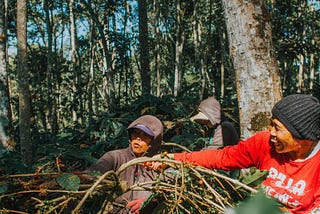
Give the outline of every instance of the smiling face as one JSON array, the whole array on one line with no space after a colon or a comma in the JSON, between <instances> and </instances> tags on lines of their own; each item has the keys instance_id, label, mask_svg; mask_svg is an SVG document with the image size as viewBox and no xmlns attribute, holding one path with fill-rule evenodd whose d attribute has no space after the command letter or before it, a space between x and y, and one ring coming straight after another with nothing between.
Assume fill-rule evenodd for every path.
<instances>
[{"instance_id":1,"label":"smiling face","mask_svg":"<svg viewBox=\"0 0 320 214\"><path fill-rule=\"evenodd\" d=\"M130 142L133 153L138 157L140 157L147 151L152 140L152 137L147 134L144 132L138 129L132 129L129 134L130 134Z\"/></svg>"},{"instance_id":2,"label":"smiling face","mask_svg":"<svg viewBox=\"0 0 320 214\"><path fill-rule=\"evenodd\" d=\"M277 153L286 153L291 152L298 153L301 147L297 140L296 140L285 126L278 119L272 118L269 126L269 130L271 135L271 141L274 145Z\"/></svg>"}]
</instances>

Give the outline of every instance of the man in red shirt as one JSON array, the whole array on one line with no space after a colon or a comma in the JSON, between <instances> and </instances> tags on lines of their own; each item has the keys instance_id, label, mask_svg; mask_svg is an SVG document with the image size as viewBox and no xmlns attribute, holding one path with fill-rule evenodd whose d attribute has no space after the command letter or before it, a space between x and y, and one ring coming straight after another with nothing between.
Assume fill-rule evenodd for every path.
<instances>
[{"instance_id":1,"label":"man in red shirt","mask_svg":"<svg viewBox=\"0 0 320 214\"><path fill-rule=\"evenodd\" d=\"M213 169L229 170L249 167L254 166L261 170L268 170L269 174L262 184L265 191L266 195L273 197L283 204L286 212L297 213L320 213L320 166L319 162L320 158L320 143L318 143L320 138L320 104L318 99L309 95L295 94L286 97L276 103L272 110L272 116L269 131L262 131L247 139L239 142L237 145L231 146L216 150L209 150L187 153L177 153L168 155L176 160L187 162ZM158 167L164 167L160 163Z\"/></svg>"}]
</instances>

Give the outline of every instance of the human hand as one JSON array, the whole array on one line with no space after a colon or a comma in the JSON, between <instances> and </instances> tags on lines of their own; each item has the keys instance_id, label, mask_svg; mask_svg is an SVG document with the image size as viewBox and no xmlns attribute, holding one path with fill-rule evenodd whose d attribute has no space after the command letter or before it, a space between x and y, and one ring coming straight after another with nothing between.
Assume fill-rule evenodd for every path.
<instances>
[{"instance_id":1,"label":"human hand","mask_svg":"<svg viewBox=\"0 0 320 214\"><path fill-rule=\"evenodd\" d=\"M167 168L168 167L169 167L168 163L164 162L156 161L152 161L150 162L146 162L145 165L147 168L157 171L161 171ZM161 159L165 158L168 159L173 159L174 157L174 155L173 154L169 154L166 152L164 152L164 153L153 156L153 158L157 158Z\"/></svg>"},{"instance_id":2,"label":"human hand","mask_svg":"<svg viewBox=\"0 0 320 214\"><path fill-rule=\"evenodd\" d=\"M139 210L142 204L146 199L147 198L142 198L128 202L128 203L126 207L130 209L131 213L138 214L140 213Z\"/></svg>"},{"instance_id":3,"label":"human hand","mask_svg":"<svg viewBox=\"0 0 320 214\"><path fill-rule=\"evenodd\" d=\"M162 162L159 162L153 161L151 162L147 162L143 165L148 169L151 169L155 171L161 171L168 167L168 165Z\"/></svg>"}]
</instances>

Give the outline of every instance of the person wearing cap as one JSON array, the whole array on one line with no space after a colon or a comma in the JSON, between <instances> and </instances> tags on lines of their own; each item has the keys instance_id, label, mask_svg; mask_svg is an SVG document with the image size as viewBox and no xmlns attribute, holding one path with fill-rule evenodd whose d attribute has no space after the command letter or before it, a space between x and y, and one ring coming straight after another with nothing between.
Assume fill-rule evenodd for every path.
<instances>
[{"instance_id":1,"label":"person wearing cap","mask_svg":"<svg viewBox=\"0 0 320 214\"><path fill-rule=\"evenodd\" d=\"M192 117L191 116L191 121L197 122L203 125L207 128L206 134L209 138L209 145L203 149L215 149L230 145L236 145L239 141L239 136L234 126L231 122L227 121L223 111L222 111L220 103L212 96L201 102L198 108L198 113Z\"/></svg>"},{"instance_id":2,"label":"person wearing cap","mask_svg":"<svg viewBox=\"0 0 320 214\"><path fill-rule=\"evenodd\" d=\"M138 118L128 126L127 131L129 138L129 146L126 148L106 152L98 161L85 170L87 172L96 171L104 173L110 170L117 171L121 165L136 158L146 156L151 157L159 152L162 143L163 135L163 126L161 121L157 117L150 115L145 115ZM115 200L116 204L121 204L123 207L114 206L111 213L138 213L137 209L141 206L142 202L152 193L148 191L133 191L131 190L121 195ZM152 181L154 177L154 172L147 169L140 165L136 165L126 168L120 175L120 179L127 181L129 186L139 183L142 183Z\"/></svg>"},{"instance_id":3,"label":"person wearing cap","mask_svg":"<svg viewBox=\"0 0 320 214\"><path fill-rule=\"evenodd\" d=\"M249 167L254 166L261 170L268 170L268 177L261 183L266 195L277 199L283 206L283 211L291 213L320 213L320 166L319 162L320 158L320 107L319 100L311 95L294 94L286 97L277 102L273 107L271 121L268 130L259 132L245 140L240 141L237 145L231 146L216 150L209 150L187 153L179 153L169 154L168 157L181 161L203 166L207 168L229 170ZM154 164L154 169L165 167L162 163Z\"/></svg>"}]
</instances>

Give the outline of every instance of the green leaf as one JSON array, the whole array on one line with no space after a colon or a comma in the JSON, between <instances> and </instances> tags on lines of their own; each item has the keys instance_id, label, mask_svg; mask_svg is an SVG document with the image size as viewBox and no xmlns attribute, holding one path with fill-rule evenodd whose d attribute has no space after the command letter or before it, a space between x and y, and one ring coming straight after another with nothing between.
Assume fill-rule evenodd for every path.
<instances>
[{"instance_id":1,"label":"green leaf","mask_svg":"<svg viewBox=\"0 0 320 214\"><path fill-rule=\"evenodd\" d=\"M269 213L276 214L280 214L281 212L279 208L279 203L277 202L272 198L267 198L264 194L262 190L259 191L259 192L248 200L241 203L239 207L235 208L233 213L238 214L244 214L242 213L250 214L271 214Z\"/></svg>"},{"instance_id":2,"label":"green leaf","mask_svg":"<svg viewBox=\"0 0 320 214\"><path fill-rule=\"evenodd\" d=\"M67 190L72 191L77 191L79 189L80 181L79 177L77 175L73 174L64 174L61 176L56 178L57 183L62 187Z\"/></svg>"},{"instance_id":3,"label":"green leaf","mask_svg":"<svg viewBox=\"0 0 320 214\"><path fill-rule=\"evenodd\" d=\"M244 175L240 180L243 183L252 187L259 186L262 182L267 177L268 173L268 171L265 171L259 170L255 168L250 168L250 172Z\"/></svg>"}]
</instances>

